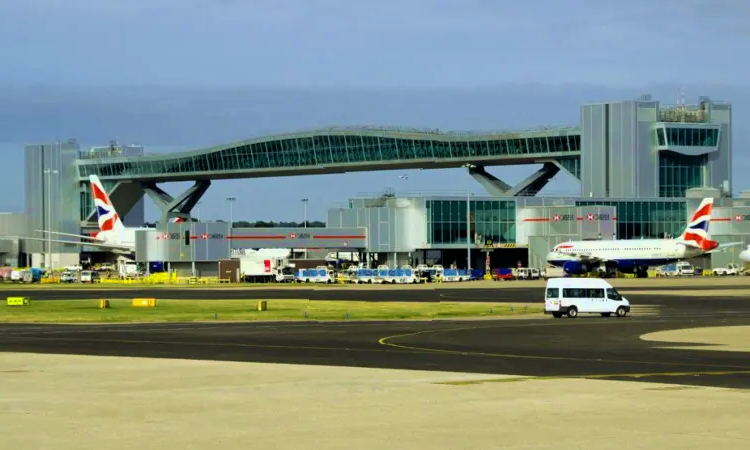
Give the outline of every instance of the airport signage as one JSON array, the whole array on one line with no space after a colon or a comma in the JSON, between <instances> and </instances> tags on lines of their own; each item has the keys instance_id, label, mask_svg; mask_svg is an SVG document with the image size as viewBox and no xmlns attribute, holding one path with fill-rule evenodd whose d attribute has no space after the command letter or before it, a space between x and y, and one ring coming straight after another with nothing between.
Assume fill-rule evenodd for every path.
<instances>
[{"instance_id":1,"label":"airport signage","mask_svg":"<svg viewBox=\"0 0 750 450\"><path fill-rule=\"evenodd\" d=\"M746 214L744 215L735 215L735 220L738 221L746 221L750 220L750 214Z\"/></svg>"},{"instance_id":2,"label":"airport signage","mask_svg":"<svg viewBox=\"0 0 750 450\"><path fill-rule=\"evenodd\" d=\"M289 234L289 238L292 239L311 239L311 234L309 233L297 233L293 232Z\"/></svg>"},{"instance_id":3,"label":"airport signage","mask_svg":"<svg viewBox=\"0 0 750 450\"><path fill-rule=\"evenodd\" d=\"M610 214L599 214L589 213L586 215L586 219L592 221L606 221L610 220L611 216Z\"/></svg>"},{"instance_id":4,"label":"airport signage","mask_svg":"<svg viewBox=\"0 0 750 450\"><path fill-rule=\"evenodd\" d=\"M198 235L191 235L190 238L193 239L206 240L225 239L225 235L222 233L207 233L205 232ZM182 239L181 233L167 232L157 233L156 236L156 240L177 240Z\"/></svg>"},{"instance_id":5,"label":"airport signage","mask_svg":"<svg viewBox=\"0 0 750 450\"><path fill-rule=\"evenodd\" d=\"M576 220L576 216L573 214L565 214L561 215L556 213L553 217L553 221L569 221Z\"/></svg>"}]
</instances>

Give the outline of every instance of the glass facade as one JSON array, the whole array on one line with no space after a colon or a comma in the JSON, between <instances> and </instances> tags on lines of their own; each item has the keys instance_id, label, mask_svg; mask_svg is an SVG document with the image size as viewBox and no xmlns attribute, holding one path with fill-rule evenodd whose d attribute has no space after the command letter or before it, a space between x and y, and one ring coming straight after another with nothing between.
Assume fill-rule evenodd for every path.
<instances>
[{"instance_id":1,"label":"glass facade","mask_svg":"<svg viewBox=\"0 0 750 450\"><path fill-rule=\"evenodd\" d=\"M472 244L478 239L481 243L490 238L494 243L514 243L516 239L516 206L515 201L481 200L472 200L470 206L470 237ZM426 204L428 233L428 242L434 246L442 244L466 244L467 240L466 200L428 200Z\"/></svg>"},{"instance_id":2,"label":"glass facade","mask_svg":"<svg viewBox=\"0 0 750 450\"><path fill-rule=\"evenodd\" d=\"M687 189L703 186L703 181L704 167L707 162L707 155L684 155L667 151L661 151L659 154L659 197L685 197Z\"/></svg>"},{"instance_id":3,"label":"glass facade","mask_svg":"<svg viewBox=\"0 0 750 450\"><path fill-rule=\"evenodd\" d=\"M665 129L657 128L657 141L659 146L716 146L718 142L719 129L672 127L666 127Z\"/></svg>"},{"instance_id":4,"label":"glass facade","mask_svg":"<svg viewBox=\"0 0 750 450\"><path fill-rule=\"evenodd\" d=\"M419 159L444 160L473 157L538 155L580 152L580 134L565 136L518 137L518 134L478 136L470 140L461 140L459 135L446 135L422 133L416 138L414 133L389 133L382 136L365 135L354 132L350 134L319 134L250 143L227 148L223 148L189 156L119 162L82 162L79 166L80 177L87 177L93 173L101 177L196 173L215 171L279 168L312 168L323 165L354 163L369 163L403 161Z\"/></svg>"},{"instance_id":5,"label":"glass facade","mask_svg":"<svg viewBox=\"0 0 750 450\"><path fill-rule=\"evenodd\" d=\"M608 206L615 206L617 210L617 239L656 238L670 237L675 238L681 234L686 226L686 203L682 201L577 201L575 206L591 206L595 205Z\"/></svg>"}]
</instances>

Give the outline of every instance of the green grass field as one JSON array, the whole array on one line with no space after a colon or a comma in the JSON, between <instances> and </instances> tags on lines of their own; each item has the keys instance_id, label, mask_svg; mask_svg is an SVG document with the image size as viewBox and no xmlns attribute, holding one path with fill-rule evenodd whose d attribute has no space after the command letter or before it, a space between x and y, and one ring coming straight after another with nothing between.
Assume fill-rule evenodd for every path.
<instances>
[{"instance_id":1,"label":"green grass field","mask_svg":"<svg viewBox=\"0 0 750 450\"><path fill-rule=\"evenodd\" d=\"M27 306L1 306L0 322L11 323L102 323L125 322L182 322L207 321L295 320L400 320L462 318L487 318L514 315L538 314L542 312L542 305L505 304L388 302L282 300L267 300L267 311L257 311L258 300L159 300L154 308L132 307L130 300L110 300L110 309L100 309L98 300L73 300L33 301Z\"/></svg>"}]
</instances>

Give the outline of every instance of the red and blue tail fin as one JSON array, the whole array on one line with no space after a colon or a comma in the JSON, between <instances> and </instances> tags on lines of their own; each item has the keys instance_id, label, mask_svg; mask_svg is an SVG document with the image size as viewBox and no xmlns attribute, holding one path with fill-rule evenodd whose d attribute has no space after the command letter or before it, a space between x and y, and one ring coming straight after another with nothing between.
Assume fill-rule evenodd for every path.
<instances>
[{"instance_id":1,"label":"red and blue tail fin","mask_svg":"<svg viewBox=\"0 0 750 450\"><path fill-rule=\"evenodd\" d=\"M719 246L718 242L711 240L709 233L709 226L712 214L713 204L713 198L707 198L702 201L700 205L693 215L685 230L680 238L685 244L694 247L699 248L705 251L713 250Z\"/></svg>"},{"instance_id":2,"label":"red and blue tail fin","mask_svg":"<svg viewBox=\"0 0 750 450\"><path fill-rule=\"evenodd\" d=\"M90 181L92 194L97 213L100 231L113 231L118 232L124 227L109 197L100 181L96 175L90 175Z\"/></svg>"}]
</instances>

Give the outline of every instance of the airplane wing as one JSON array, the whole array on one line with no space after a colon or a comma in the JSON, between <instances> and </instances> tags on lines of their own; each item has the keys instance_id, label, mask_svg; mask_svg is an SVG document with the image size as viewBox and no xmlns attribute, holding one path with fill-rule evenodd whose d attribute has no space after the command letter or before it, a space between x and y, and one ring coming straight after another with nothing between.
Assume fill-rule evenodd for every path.
<instances>
[{"instance_id":1,"label":"airplane wing","mask_svg":"<svg viewBox=\"0 0 750 450\"><path fill-rule=\"evenodd\" d=\"M708 253L713 253L721 251L725 251L726 248L735 246L740 245L744 245L744 242L734 242L730 243L724 243L720 244L717 248L707 252Z\"/></svg>"},{"instance_id":2,"label":"airplane wing","mask_svg":"<svg viewBox=\"0 0 750 450\"><path fill-rule=\"evenodd\" d=\"M102 243L94 242L81 242L62 240L39 238L33 238L21 236L4 236L10 238L14 238L28 240L32 240L46 242L51 242L71 245L84 246L89 246L102 248L115 250L119 250L131 252L134 251L132 247Z\"/></svg>"},{"instance_id":3,"label":"airplane wing","mask_svg":"<svg viewBox=\"0 0 750 450\"><path fill-rule=\"evenodd\" d=\"M56 235L72 237L90 239L96 241L101 241L103 240L90 236L83 235L68 233L56 232L44 230L35 230L35 231L48 234L52 234Z\"/></svg>"},{"instance_id":4,"label":"airplane wing","mask_svg":"<svg viewBox=\"0 0 750 450\"><path fill-rule=\"evenodd\" d=\"M577 258L579 261L594 264L603 262L608 260L601 258L592 256L592 255L586 252L556 252L565 256Z\"/></svg>"}]
</instances>

